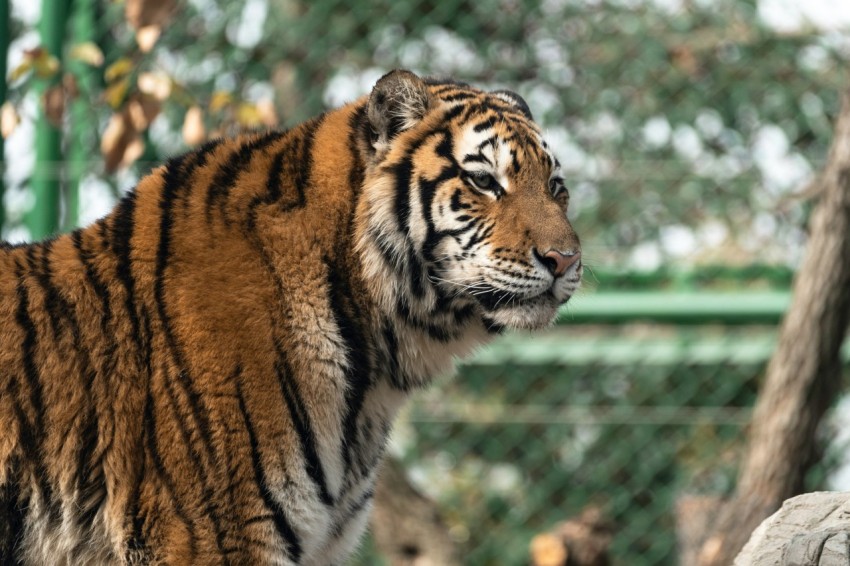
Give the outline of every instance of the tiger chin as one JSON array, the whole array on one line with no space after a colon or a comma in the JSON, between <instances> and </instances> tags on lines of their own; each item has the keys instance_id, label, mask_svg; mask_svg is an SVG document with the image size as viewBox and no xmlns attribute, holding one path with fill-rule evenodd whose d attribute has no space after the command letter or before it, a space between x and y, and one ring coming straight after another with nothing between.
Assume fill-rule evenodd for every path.
<instances>
[{"instance_id":1,"label":"tiger chin","mask_svg":"<svg viewBox=\"0 0 850 566\"><path fill-rule=\"evenodd\" d=\"M509 91L485 92L461 83L394 71L381 78L368 96L290 129L219 139L169 161L139 182L109 215L86 228L36 244L0 247L0 564L343 564L355 550L366 526L384 449L395 415L409 395L502 330L545 328L579 286L582 270L579 240L566 217L569 198L558 165L523 99Z\"/></svg>"}]
</instances>

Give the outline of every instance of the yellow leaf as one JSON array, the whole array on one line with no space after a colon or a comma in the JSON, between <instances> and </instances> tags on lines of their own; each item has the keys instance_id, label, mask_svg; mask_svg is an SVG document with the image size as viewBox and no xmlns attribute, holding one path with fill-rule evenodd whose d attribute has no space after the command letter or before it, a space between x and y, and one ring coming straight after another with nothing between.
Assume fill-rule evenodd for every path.
<instances>
[{"instance_id":1,"label":"yellow leaf","mask_svg":"<svg viewBox=\"0 0 850 566\"><path fill-rule=\"evenodd\" d=\"M32 60L25 58L20 64L11 71L9 78L10 83L16 81L28 73L32 70Z\"/></svg>"},{"instance_id":2,"label":"yellow leaf","mask_svg":"<svg viewBox=\"0 0 850 566\"><path fill-rule=\"evenodd\" d=\"M237 121L243 126L248 127L255 127L262 124L262 117L260 112L255 105L248 103L243 103L238 106L236 117Z\"/></svg>"},{"instance_id":3,"label":"yellow leaf","mask_svg":"<svg viewBox=\"0 0 850 566\"><path fill-rule=\"evenodd\" d=\"M126 106L126 113L133 127L138 131L144 131L156 117L159 113L161 109L159 102L150 97L133 95Z\"/></svg>"},{"instance_id":4,"label":"yellow leaf","mask_svg":"<svg viewBox=\"0 0 850 566\"><path fill-rule=\"evenodd\" d=\"M212 95L209 107L210 112L218 112L227 106L232 102L232 97L229 92L223 91L215 91Z\"/></svg>"},{"instance_id":5,"label":"yellow leaf","mask_svg":"<svg viewBox=\"0 0 850 566\"><path fill-rule=\"evenodd\" d=\"M129 88L129 80L125 78L107 87L104 92L104 100L114 109L120 108L125 98Z\"/></svg>"},{"instance_id":6,"label":"yellow leaf","mask_svg":"<svg viewBox=\"0 0 850 566\"><path fill-rule=\"evenodd\" d=\"M71 49L69 54L71 58L96 67L103 65L104 61L104 55L101 49L93 42L88 41L74 45Z\"/></svg>"},{"instance_id":7,"label":"yellow leaf","mask_svg":"<svg viewBox=\"0 0 850 566\"><path fill-rule=\"evenodd\" d=\"M262 99L257 104L257 108L263 124L269 127L275 127L278 125L279 121L272 99Z\"/></svg>"},{"instance_id":8,"label":"yellow leaf","mask_svg":"<svg viewBox=\"0 0 850 566\"><path fill-rule=\"evenodd\" d=\"M37 76L41 78L49 78L55 75L59 71L60 65L59 60L55 57L51 55L45 50L41 50L40 54L33 60L32 65Z\"/></svg>"},{"instance_id":9,"label":"yellow leaf","mask_svg":"<svg viewBox=\"0 0 850 566\"><path fill-rule=\"evenodd\" d=\"M144 153L145 148L145 144L141 136L135 136L130 142L125 149L121 159L120 165L125 168L128 167L138 160Z\"/></svg>"},{"instance_id":10,"label":"yellow leaf","mask_svg":"<svg viewBox=\"0 0 850 566\"><path fill-rule=\"evenodd\" d=\"M168 75L162 72L146 72L140 74L137 80L137 84L140 91L151 96L157 100L162 101L166 100L170 96L172 89L172 80Z\"/></svg>"},{"instance_id":11,"label":"yellow leaf","mask_svg":"<svg viewBox=\"0 0 850 566\"><path fill-rule=\"evenodd\" d=\"M197 145L204 141L206 137L206 133L203 118L203 114L202 109L198 106L193 106L187 110L182 128L182 134L186 144L192 146Z\"/></svg>"},{"instance_id":12,"label":"yellow leaf","mask_svg":"<svg viewBox=\"0 0 850 566\"><path fill-rule=\"evenodd\" d=\"M148 25L139 29L136 33L136 40L140 50L144 53L150 52L158 40L161 34L161 27L157 25Z\"/></svg>"},{"instance_id":13,"label":"yellow leaf","mask_svg":"<svg viewBox=\"0 0 850 566\"><path fill-rule=\"evenodd\" d=\"M117 60L108 67L107 68L104 73L104 78L108 83L125 76L131 72L134 66L133 61L125 57Z\"/></svg>"},{"instance_id":14,"label":"yellow leaf","mask_svg":"<svg viewBox=\"0 0 850 566\"><path fill-rule=\"evenodd\" d=\"M6 101L0 108L0 132L2 135L3 139L8 138L16 128L20 121L18 114L14 106L10 101Z\"/></svg>"},{"instance_id":15,"label":"yellow leaf","mask_svg":"<svg viewBox=\"0 0 850 566\"><path fill-rule=\"evenodd\" d=\"M137 30L150 25L156 25L161 27L169 22L176 8L177 0L126 0L125 5L125 17L130 26Z\"/></svg>"},{"instance_id":16,"label":"yellow leaf","mask_svg":"<svg viewBox=\"0 0 850 566\"><path fill-rule=\"evenodd\" d=\"M130 129L122 114L113 114L106 128L101 136L101 152L104 158L105 167L108 172L113 172L117 168L121 161L127 146L136 133Z\"/></svg>"}]
</instances>

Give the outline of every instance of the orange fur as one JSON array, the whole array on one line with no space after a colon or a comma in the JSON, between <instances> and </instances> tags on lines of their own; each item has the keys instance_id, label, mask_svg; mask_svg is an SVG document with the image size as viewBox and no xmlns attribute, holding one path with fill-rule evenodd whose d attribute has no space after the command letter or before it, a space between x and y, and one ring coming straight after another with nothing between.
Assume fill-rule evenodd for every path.
<instances>
[{"instance_id":1,"label":"orange fur","mask_svg":"<svg viewBox=\"0 0 850 566\"><path fill-rule=\"evenodd\" d=\"M502 328L544 326L579 284L580 262L565 276L552 278L532 253L554 249L577 254L578 241L566 218L567 197L550 189L557 167L521 99L489 94L464 85L395 72L381 79L370 96L287 131L249 134L217 141L172 160L143 179L109 216L86 228L37 244L0 247L0 546L0 562L164 564L258 563L319 565L342 562L353 551L364 528L379 463L393 417L412 389L422 386ZM469 161L486 169L505 194L475 188L460 151L483 133L492 137Z\"/></svg>"}]
</instances>

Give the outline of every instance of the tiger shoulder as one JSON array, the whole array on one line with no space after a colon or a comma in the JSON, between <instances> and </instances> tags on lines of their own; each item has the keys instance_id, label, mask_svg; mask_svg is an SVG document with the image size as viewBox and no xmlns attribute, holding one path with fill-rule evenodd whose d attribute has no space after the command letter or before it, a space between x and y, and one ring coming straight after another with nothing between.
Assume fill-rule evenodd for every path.
<instances>
[{"instance_id":1,"label":"tiger shoulder","mask_svg":"<svg viewBox=\"0 0 850 566\"><path fill-rule=\"evenodd\" d=\"M311 565L343 564L355 550L367 523L379 467L393 419L409 395L504 329L537 329L547 326L580 285L582 267L579 240L567 217L569 196L557 161L521 96L509 91L486 92L462 83L394 71L381 78L368 96L290 129L214 140L161 166L139 182L108 216L83 229L39 243L0 247L0 550L0 564L250 564Z\"/></svg>"}]
</instances>

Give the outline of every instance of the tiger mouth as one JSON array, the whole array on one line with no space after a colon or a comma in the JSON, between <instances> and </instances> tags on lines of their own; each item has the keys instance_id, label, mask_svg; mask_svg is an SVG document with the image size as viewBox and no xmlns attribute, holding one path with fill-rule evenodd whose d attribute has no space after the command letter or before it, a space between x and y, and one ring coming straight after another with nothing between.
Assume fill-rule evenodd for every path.
<instances>
[{"instance_id":1,"label":"tiger mouth","mask_svg":"<svg viewBox=\"0 0 850 566\"><path fill-rule=\"evenodd\" d=\"M542 304L556 306L566 302L570 297L560 301L554 294L552 288L547 289L539 294L530 297L521 295L511 291L492 287L487 289L476 291L473 296L478 303L485 309L489 311L495 311L500 309L509 308L536 307Z\"/></svg>"}]
</instances>

